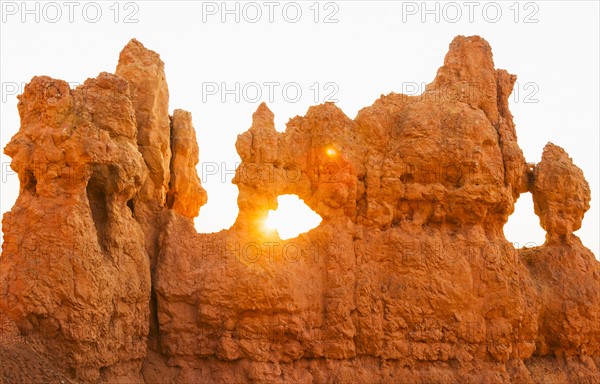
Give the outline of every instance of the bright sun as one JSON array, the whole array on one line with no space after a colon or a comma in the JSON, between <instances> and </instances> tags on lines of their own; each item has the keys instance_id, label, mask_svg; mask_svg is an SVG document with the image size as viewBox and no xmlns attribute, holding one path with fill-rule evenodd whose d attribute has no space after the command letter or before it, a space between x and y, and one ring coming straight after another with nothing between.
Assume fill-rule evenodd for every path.
<instances>
[{"instance_id":1,"label":"bright sun","mask_svg":"<svg viewBox=\"0 0 600 384\"><path fill-rule=\"evenodd\" d=\"M301 199L294 195L283 195L278 197L278 208L276 211L270 210L267 218L264 223L267 230L277 230L280 238L284 240L296 237L300 234L308 231L319 225L322 220L320 216L309 208Z\"/></svg>"}]
</instances>

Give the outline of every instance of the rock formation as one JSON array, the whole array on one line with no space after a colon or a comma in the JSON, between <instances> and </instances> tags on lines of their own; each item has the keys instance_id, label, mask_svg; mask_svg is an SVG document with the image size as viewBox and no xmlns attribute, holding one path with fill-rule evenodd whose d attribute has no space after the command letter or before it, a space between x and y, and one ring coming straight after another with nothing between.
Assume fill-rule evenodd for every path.
<instances>
[{"instance_id":1,"label":"rock formation","mask_svg":"<svg viewBox=\"0 0 600 384\"><path fill-rule=\"evenodd\" d=\"M253 115L250 129L238 137L236 148L242 160L233 182L239 187L239 215L231 229L212 234L197 234L192 221L207 198L196 172L199 151L190 113L177 109L170 117L164 66L158 55L133 39L122 51L115 75L103 73L71 91L65 81L35 76L19 98L21 128L5 149L21 181L20 194L14 208L3 217L4 242L0 262L0 356L18 361L0 368L1 378L8 382L58 380L79 382L178 383L459 383L600 383L600 264L574 234L589 206L590 190L581 171L561 148L549 143L538 165L526 164L507 102L517 77L494 67L490 46L480 37L456 37L435 79L420 96L386 94L351 119L332 103L311 107L305 116L292 118L283 134L275 130L273 113L262 103ZM295 194L324 219L318 227L293 239L282 241L275 232L263 231L262 222L281 194ZM517 250L505 238L502 229L522 192L530 192L547 237L545 245Z\"/></svg>"}]
</instances>

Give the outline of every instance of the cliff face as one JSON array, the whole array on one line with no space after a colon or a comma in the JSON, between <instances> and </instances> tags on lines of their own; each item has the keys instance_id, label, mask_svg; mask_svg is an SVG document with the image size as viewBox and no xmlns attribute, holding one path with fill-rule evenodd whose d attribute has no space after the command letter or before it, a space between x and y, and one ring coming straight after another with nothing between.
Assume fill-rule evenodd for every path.
<instances>
[{"instance_id":1,"label":"cliff face","mask_svg":"<svg viewBox=\"0 0 600 384\"><path fill-rule=\"evenodd\" d=\"M284 134L275 131L273 114L263 103L254 114L251 128L237 138L236 148L242 160L233 182L239 187L239 215L233 228L213 234L197 234L192 221L207 198L196 172L198 149L190 113L179 110L168 116L168 90L160 57L133 39L121 53L115 76L104 73L72 91L66 82L36 76L20 97L21 128L5 149L22 184L16 206L3 217L4 238L0 283L0 328L6 336L0 346L1 356L14 354L16 342L31 348L65 377L86 382L258 382L265 383L302 382L512 382L535 383L600 382L600 264L574 234L589 206L590 189L583 175L561 148L548 143L539 165L526 164L507 103L516 77L494 67L491 50L483 38L458 36L454 41L435 79L421 96L385 95L351 119L332 103L311 107L305 116L291 119ZM324 219L317 229L285 241L263 228L264 219L281 194L296 194ZM517 250L504 238L503 227L522 192L531 192L548 241L540 247ZM18 364L3 369L4 377L46 379L54 376L20 370Z\"/></svg>"}]
</instances>

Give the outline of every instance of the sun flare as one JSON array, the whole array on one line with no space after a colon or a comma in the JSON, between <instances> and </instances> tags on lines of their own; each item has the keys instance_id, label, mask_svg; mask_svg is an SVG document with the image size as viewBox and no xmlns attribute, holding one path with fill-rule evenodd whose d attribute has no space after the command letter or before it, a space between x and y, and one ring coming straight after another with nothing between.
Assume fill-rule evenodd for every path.
<instances>
[{"instance_id":1,"label":"sun flare","mask_svg":"<svg viewBox=\"0 0 600 384\"><path fill-rule=\"evenodd\" d=\"M274 214L275 211L271 210L270 210L268 214L267 218L264 223L267 230L276 230L278 225L277 221Z\"/></svg>"},{"instance_id":2,"label":"sun flare","mask_svg":"<svg viewBox=\"0 0 600 384\"><path fill-rule=\"evenodd\" d=\"M335 157L337 154L337 153L336 149L332 146L331 146L327 148L326 149L325 153L326 151L327 156L331 157Z\"/></svg>"}]
</instances>

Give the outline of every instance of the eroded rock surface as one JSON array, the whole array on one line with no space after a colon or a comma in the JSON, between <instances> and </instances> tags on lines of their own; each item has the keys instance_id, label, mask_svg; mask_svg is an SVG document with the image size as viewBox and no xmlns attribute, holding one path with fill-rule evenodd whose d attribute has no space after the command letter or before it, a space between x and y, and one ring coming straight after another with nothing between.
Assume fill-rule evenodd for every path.
<instances>
[{"instance_id":1,"label":"eroded rock surface","mask_svg":"<svg viewBox=\"0 0 600 384\"><path fill-rule=\"evenodd\" d=\"M85 382L100 379L100 368L113 369L120 374L139 368L145 355L150 291L150 271L148 257L144 249L144 234L127 204L147 179L147 171L136 143L136 124L127 81L112 74L103 73L71 91L66 82L45 77L35 77L26 87L18 103L22 126L4 150L12 159L12 167L19 175L21 185L20 194L14 208L3 217L4 242L1 263L1 293L0 310L19 327L21 334L41 337L49 355L59 357L56 362Z\"/></svg>"},{"instance_id":2,"label":"eroded rock surface","mask_svg":"<svg viewBox=\"0 0 600 384\"><path fill-rule=\"evenodd\" d=\"M589 209L590 189L582 171L575 165L563 149L549 142L544 149L541 162L533 168L532 192L535 212L539 217L542 227L547 231L546 242L544 246L521 250L521 256L537 284L541 307L539 318L540 326L537 343L538 348L537 352L541 355L580 356L600 356L600 329L599 314L600 291L599 287L600 271L599 264L590 250L585 247L573 231L579 229L585 212ZM584 357L582 361L589 365L588 358Z\"/></svg>"},{"instance_id":3,"label":"eroded rock surface","mask_svg":"<svg viewBox=\"0 0 600 384\"><path fill-rule=\"evenodd\" d=\"M563 383L600 382L600 264L574 234L589 207L590 191L582 173L560 147L548 144L539 165L526 164L507 103L517 76L495 69L489 44L479 37L456 37L436 77L421 96L384 95L351 119L332 103L315 106L289 121L285 132L276 132L273 113L262 103L253 115L250 129L238 137L236 148L242 160L233 182L239 187L239 216L231 229L212 234L197 234L192 221L207 198L196 172L199 151L190 113L178 109L170 117L164 66L158 55L132 39L121 54L115 76L104 73L72 91L63 81L42 77L34 78L20 98L21 129L5 149L21 179L21 195L11 212L4 215L0 315L5 333L34 341L38 353L56 362L66 377L86 382L273 383L379 382L383 383L480 382ZM295 194L324 219L317 228L285 242L262 226L269 210L276 208L278 195ZM503 236L503 227L522 192L531 192L548 241L540 247L517 250Z\"/></svg>"}]
</instances>

